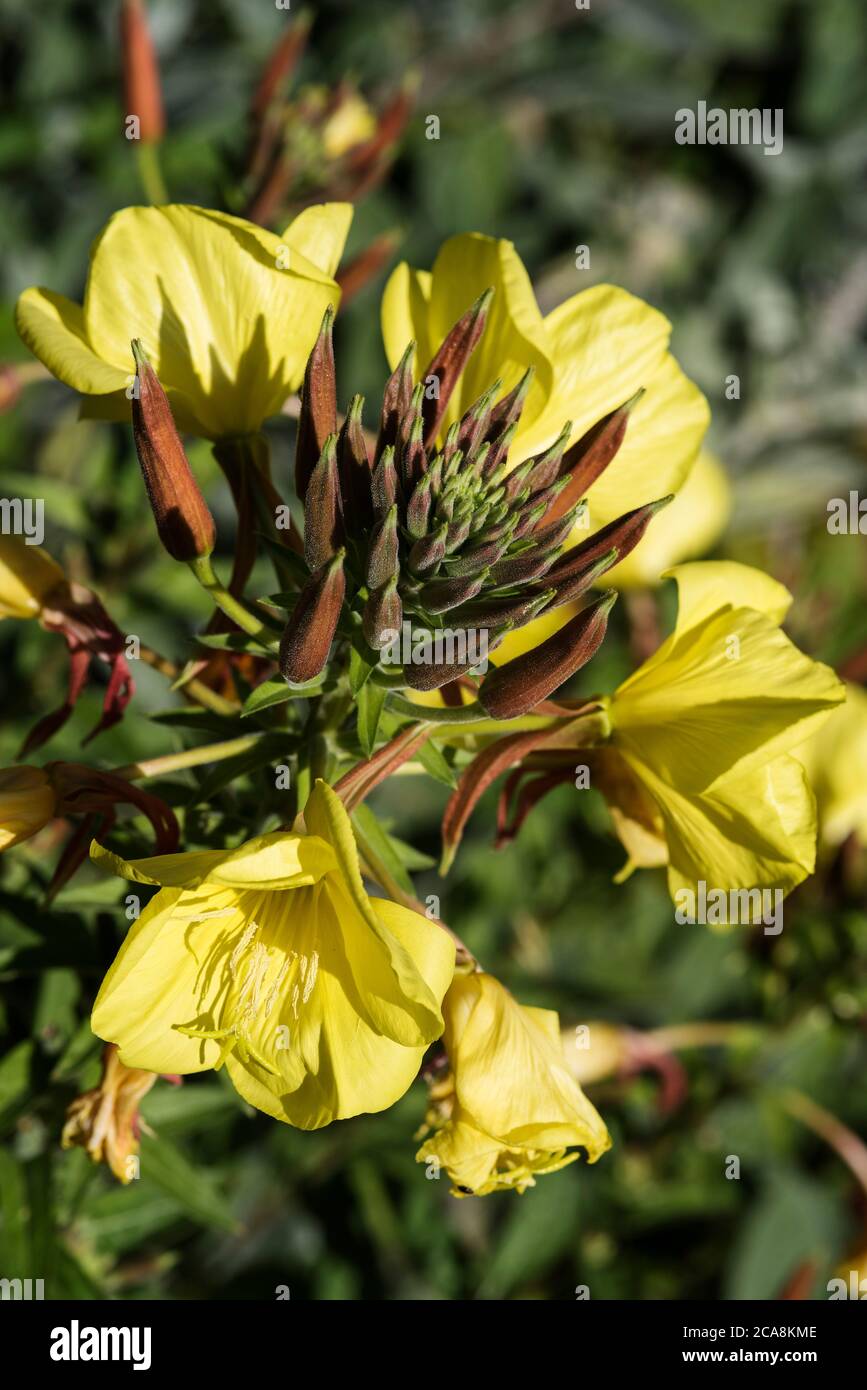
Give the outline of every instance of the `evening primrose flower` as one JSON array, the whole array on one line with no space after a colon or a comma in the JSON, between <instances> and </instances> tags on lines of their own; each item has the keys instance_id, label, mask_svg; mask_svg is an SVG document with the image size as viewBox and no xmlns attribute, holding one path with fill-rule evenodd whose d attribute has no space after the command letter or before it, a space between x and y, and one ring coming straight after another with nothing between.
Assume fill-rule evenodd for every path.
<instances>
[{"instance_id":1,"label":"evening primrose flower","mask_svg":"<svg viewBox=\"0 0 867 1390\"><path fill-rule=\"evenodd\" d=\"M133 380L129 341L138 337L168 395L179 429L213 439L255 433L298 386L325 309L338 304L340 292L333 278L352 216L350 204L333 203L305 209L280 236L227 213L185 205L127 208L115 214L94 243L83 306L45 288L28 288L18 300L15 323L24 342L56 377L86 397L84 412L104 418L129 419Z\"/></svg>"},{"instance_id":2,"label":"evening primrose flower","mask_svg":"<svg viewBox=\"0 0 867 1390\"><path fill-rule=\"evenodd\" d=\"M845 701L804 746L796 749L795 756L803 764L816 797L820 844L830 849L839 845L851 834L856 834L862 845L867 845L867 692L860 686L847 683Z\"/></svg>"},{"instance_id":3,"label":"evening primrose flower","mask_svg":"<svg viewBox=\"0 0 867 1390\"><path fill-rule=\"evenodd\" d=\"M669 573L678 583L679 609L675 630L654 655L603 702L611 727L610 743L588 754L592 780L610 803L616 830L630 855L622 877L636 867L667 863L670 892L685 888L695 891L700 880L725 890L756 887L788 891L814 870L816 827L814 800L803 767L791 753L822 725L843 697L843 686L829 668L802 655L779 628L792 600L786 588L758 570L731 562L700 562L678 566Z\"/></svg>"},{"instance_id":4,"label":"evening primrose flower","mask_svg":"<svg viewBox=\"0 0 867 1390\"><path fill-rule=\"evenodd\" d=\"M495 291L486 334L449 402L440 425L444 432L497 380L505 393L516 386L529 366L535 371L512 443L509 461L513 466L557 440L566 421L571 421L571 439L578 440L602 421L628 405L628 426L609 467L588 482L587 510L577 534L578 539L618 518L626 506L634 508L679 490L697 455L709 420L708 404L668 351L671 325L661 313L619 287L600 284L578 292L543 318L526 271L512 243L477 234L457 235L444 243L430 273L398 265L386 286L382 307L382 326L387 357L394 368L412 340L416 370L424 368L453 324L488 287Z\"/></svg>"},{"instance_id":5,"label":"evening primrose flower","mask_svg":"<svg viewBox=\"0 0 867 1390\"><path fill-rule=\"evenodd\" d=\"M0 852L36 834L55 815L57 797L49 777L41 768L22 766L0 769Z\"/></svg>"},{"instance_id":6,"label":"evening primrose flower","mask_svg":"<svg viewBox=\"0 0 867 1390\"><path fill-rule=\"evenodd\" d=\"M430 920L391 901L371 898L364 892L351 825L338 796L320 780L305 808L306 834L279 832L258 837L234 850L191 852L126 862L95 845L93 854L123 876L161 887L129 933L103 983L94 1006L91 1025L98 1036L117 1043L125 1066L186 1075L224 1065L241 1097L273 1117L305 1129L392 1105L415 1079L425 1048L443 1032L441 1002L452 976L456 951L450 937Z\"/></svg>"},{"instance_id":7,"label":"evening primrose flower","mask_svg":"<svg viewBox=\"0 0 867 1390\"><path fill-rule=\"evenodd\" d=\"M579 1157L579 1146L592 1164L611 1146L604 1122L568 1072L556 1012L521 1006L493 976L479 972L455 977L444 1002L445 1038L450 1074L433 1084L428 1122L433 1128L416 1155L417 1161L444 1167L453 1181L455 1195L484 1195L497 1190L526 1191L539 1175L557 1171Z\"/></svg>"}]
</instances>

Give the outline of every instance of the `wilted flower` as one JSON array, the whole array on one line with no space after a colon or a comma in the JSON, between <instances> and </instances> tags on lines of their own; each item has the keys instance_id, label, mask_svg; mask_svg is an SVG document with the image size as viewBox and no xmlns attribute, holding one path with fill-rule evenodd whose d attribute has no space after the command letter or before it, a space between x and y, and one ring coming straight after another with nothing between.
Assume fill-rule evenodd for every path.
<instances>
[{"instance_id":1,"label":"wilted flower","mask_svg":"<svg viewBox=\"0 0 867 1390\"><path fill-rule=\"evenodd\" d=\"M139 1105L158 1079L157 1073L127 1067L120 1061L117 1048L110 1043L103 1051L101 1080L98 1086L75 1098L68 1108L61 1140L62 1148L83 1147L94 1163L106 1162L115 1176L125 1184L137 1176L140 1130Z\"/></svg>"},{"instance_id":2,"label":"wilted flower","mask_svg":"<svg viewBox=\"0 0 867 1390\"><path fill-rule=\"evenodd\" d=\"M61 633L71 653L67 698L59 708L39 721L29 735L21 751L22 756L45 743L69 718L85 686L91 660L93 656L110 666L110 676L103 700L103 715L85 742L120 720L135 688L125 655L125 639L93 592L79 583L67 580L61 568L43 551L14 536L1 536L0 541L0 617L37 618L46 630Z\"/></svg>"},{"instance_id":3,"label":"wilted flower","mask_svg":"<svg viewBox=\"0 0 867 1390\"><path fill-rule=\"evenodd\" d=\"M445 931L414 911L364 893L350 821L337 795L319 781L305 809L306 834L279 832L258 837L234 850L193 852L126 862L95 845L93 855L125 877L162 886L130 931L98 994L92 1017L94 1033L117 1044L126 1066L184 1074L226 1066L236 1088L246 1101L276 1118L306 1129L393 1104L413 1082L426 1047L442 1033L441 1001L454 971L455 946Z\"/></svg>"},{"instance_id":4,"label":"wilted flower","mask_svg":"<svg viewBox=\"0 0 867 1390\"><path fill-rule=\"evenodd\" d=\"M135 381L130 362L130 336L138 336L168 396L179 428L213 439L255 433L297 387L326 305L338 305L340 292L333 278L353 212L347 204L329 204L305 210L281 236L222 212L183 205L127 208L115 214L94 244L83 307L49 290L33 288L22 293L16 308L16 326L25 343L55 376L86 397L85 412L105 418L128 419Z\"/></svg>"},{"instance_id":5,"label":"wilted flower","mask_svg":"<svg viewBox=\"0 0 867 1390\"><path fill-rule=\"evenodd\" d=\"M570 1074L564 1058L558 1017L554 1011L521 1006L493 976L479 972L455 976L443 1005L449 1074L434 1081L427 1123L432 1129L416 1156L419 1162L442 1164L453 1181L455 1195L484 1195L499 1189L523 1191L534 1185L536 1176L556 1171L580 1157L577 1147L584 1149L592 1164L610 1147L610 1139L603 1121Z\"/></svg>"}]
</instances>

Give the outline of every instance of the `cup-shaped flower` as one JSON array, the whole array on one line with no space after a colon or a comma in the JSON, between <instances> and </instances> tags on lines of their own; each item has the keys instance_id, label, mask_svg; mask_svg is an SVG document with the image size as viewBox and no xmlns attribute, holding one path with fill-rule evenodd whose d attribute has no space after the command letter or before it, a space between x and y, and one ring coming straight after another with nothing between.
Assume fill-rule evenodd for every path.
<instances>
[{"instance_id":1,"label":"cup-shaped flower","mask_svg":"<svg viewBox=\"0 0 867 1390\"><path fill-rule=\"evenodd\" d=\"M805 768L816 797L820 844L829 849L839 845L851 834L856 834L861 844L867 846L867 692L860 686L847 683L845 702L804 746L797 749L795 755Z\"/></svg>"},{"instance_id":2,"label":"cup-shaped flower","mask_svg":"<svg viewBox=\"0 0 867 1390\"><path fill-rule=\"evenodd\" d=\"M672 569L679 591L679 611L674 633L606 702L612 729L610 744L591 756L592 778L615 811L615 825L631 856L625 869L667 862L670 891L695 890L700 881L727 890L758 887L788 891L814 870L816 833L815 804L804 770L791 753L820 727L844 697L843 686L831 670L800 653L780 629L792 597L784 587L760 571L732 562L697 562Z\"/></svg>"},{"instance_id":3,"label":"cup-shaped flower","mask_svg":"<svg viewBox=\"0 0 867 1390\"><path fill-rule=\"evenodd\" d=\"M66 581L62 569L41 547L28 545L25 541L13 535L0 535L0 618L12 617L21 619L38 617L46 600L52 592L65 587Z\"/></svg>"},{"instance_id":4,"label":"cup-shaped flower","mask_svg":"<svg viewBox=\"0 0 867 1390\"><path fill-rule=\"evenodd\" d=\"M15 321L23 341L56 377L86 397L85 412L105 418L129 419L134 380L130 362L129 339L139 338L169 398L179 429L213 439L255 433L298 386L326 307L338 304L340 292L333 278L351 218L351 206L335 203L307 209L280 236L223 212L183 205L126 208L113 216L93 246L83 306L42 287L25 290L18 302Z\"/></svg>"},{"instance_id":5,"label":"cup-shaped flower","mask_svg":"<svg viewBox=\"0 0 867 1390\"><path fill-rule=\"evenodd\" d=\"M451 397L440 424L443 432L498 379L507 393L531 366L535 371L508 457L513 466L556 441L566 420L572 421L571 439L576 441L643 391L629 414L629 423L612 462L590 485L584 522L593 531L619 517L629 507L638 507L680 489L696 457L709 420L708 404L668 351L671 326L662 314L620 287L600 284L577 293L543 318L524 267L512 243L477 234L464 234L445 241L430 272L416 270L403 263L392 273L383 297L382 322L386 353L393 367L413 340L417 373L424 370L453 324L488 287L495 290L485 335Z\"/></svg>"},{"instance_id":6,"label":"cup-shaped flower","mask_svg":"<svg viewBox=\"0 0 867 1390\"><path fill-rule=\"evenodd\" d=\"M535 1176L556 1171L579 1157L578 1148L584 1149L592 1164L611 1146L604 1122L570 1074L564 1058L558 1017L554 1011L521 1006L493 976L480 972L455 977L444 1002L445 1038L451 1076L433 1087L434 1105L428 1119L436 1126L416 1153L418 1162L442 1164L453 1181L455 1195L484 1195L499 1189L523 1191L535 1184Z\"/></svg>"},{"instance_id":7,"label":"cup-shaped flower","mask_svg":"<svg viewBox=\"0 0 867 1390\"><path fill-rule=\"evenodd\" d=\"M387 1108L405 1092L417 1073L425 1048L443 1032L441 1001L453 975L455 943L436 923L391 901L371 898L364 891L351 824L340 800L326 784L318 781L305 810L306 834L279 832L258 837L235 850L192 852L124 862L95 845L93 854L124 877L162 886L129 933L103 983L94 1006L91 1025L98 1036L117 1043L126 1066L185 1075L224 1065L244 1100L276 1118L305 1129L318 1128L336 1119Z\"/></svg>"},{"instance_id":8,"label":"cup-shaped flower","mask_svg":"<svg viewBox=\"0 0 867 1390\"><path fill-rule=\"evenodd\" d=\"M55 814L57 797L48 774L40 768L27 766L0 769L0 851L5 850L37 833Z\"/></svg>"},{"instance_id":9,"label":"cup-shaped flower","mask_svg":"<svg viewBox=\"0 0 867 1390\"><path fill-rule=\"evenodd\" d=\"M69 1106L61 1138L62 1148L83 1147L94 1163L106 1162L118 1180L125 1184L138 1176L138 1155L141 1122L139 1116L140 1103L158 1079L156 1073L126 1067L120 1060L116 1046L108 1045L103 1051L102 1074L99 1085L75 1098Z\"/></svg>"}]
</instances>

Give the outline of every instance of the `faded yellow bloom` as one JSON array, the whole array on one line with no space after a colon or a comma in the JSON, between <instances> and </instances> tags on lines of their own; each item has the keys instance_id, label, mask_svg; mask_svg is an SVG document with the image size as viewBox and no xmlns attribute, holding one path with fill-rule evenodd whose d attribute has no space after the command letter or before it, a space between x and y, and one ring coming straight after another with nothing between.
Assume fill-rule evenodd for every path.
<instances>
[{"instance_id":1,"label":"faded yellow bloom","mask_svg":"<svg viewBox=\"0 0 867 1390\"><path fill-rule=\"evenodd\" d=\"M110 1044L103 1050L102 1075L99 1086L75 1098L68 1108L61 1140L63 1149L81 1146L95 1163L106 1162L116 1177L125 1184L137 1176L140 1131L139 1106L158 1078L156 1073L127 1067L119 1059L117 1046Z\"/></svg>"},{"instance_id":2,"label":"faded yellow bloom","mask_svg":"<svg viewBox=\"0 0 867 1390\"><path fill-rule=\"evenodd\" d=\"M611 1145L604 1122L569 1073L563 1053L558 1016L554 1011L521 1006L493 976L481 972L456 976L442 1005L445 1022L444 1040L451 1073L433 1087L429 1123L434 1127L416 1154L417 1161L444 1167L453 1181L455 1196L484 1195L497 1190L524 1191L535 1184L536 1176L559 1170L579 1157L578 1146L586 1151L589 1163L595 1162Z\"/></svg>"}]
</instances>

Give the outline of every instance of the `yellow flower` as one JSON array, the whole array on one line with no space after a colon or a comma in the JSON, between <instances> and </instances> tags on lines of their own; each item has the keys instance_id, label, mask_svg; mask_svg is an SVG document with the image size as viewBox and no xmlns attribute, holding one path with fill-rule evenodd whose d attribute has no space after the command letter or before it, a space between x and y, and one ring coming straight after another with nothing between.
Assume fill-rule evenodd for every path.
<instances>
[{"instance_id":1,"label":"yellow flower","mask_svg":"<svg viewBox=\"0 0 867 1390\"><path fill-rule=\"evenodd\" d=\"M795 755L805 768L816 797L820 842L829 848L839 845L854 832L863 845L867 845L867 691L849 683L846 687L846 701L805 745L797 749Z\"/></svg>"},{"instance_id":2,"label":"yellow flower","mask_svg":"<svg viewBox=\"0 0 867 1390\"><path fill-rule=\"evenodd\" d=\"M444 1001L445 1039L451 1070L450 1078L434 1086L432 1122L440 1124L417 1151L417 1161L444 1166L452 1179L455 1195L483 1195L502 1188L522 1191L535 1184L535 1175L556 1171L578 1158L576 1145L586 1150L589 1162L595 1162L611 1145L604 1122L569 1073L563 1053L558 1017L554 1011L521 1006L494 977L483 973L456 976Z\"/></svg>"},{"instance_id":3,"label":"yellow flower","mask_svg":"<svg viewBox=\"0 0 867 1390\"><path fill-rule=\"evenodd\" d=\"M422 373L452 326L488 286L496 289L486 330L462 377L443 419L443 431L500 377L505 392L515 386L529 365L536 370L509 457L512 465L552 444L567 421L571 421L573 441L644 388L644 394L631 414L625 438L612 462L589 490L589 531L594 531L627 511L680 489L696 457L709 420L708 406L700 391L687 379L668 349L671 326L662 314L619 287L600 284L577 293L543 318L524 267L512 243L477 234L452 237L441 248L431 272L413 270L404 262L391 275L382 300L382 324L387 357L394 368L411 340L416 340L415 370ZM589 534L586 528L575 533L578 540Z\"/></svg>"},{"instance_id":4,"label":"yellow flower","mask_svg":"<svg viewBox=\"0 0 867 1390\"><path fill-rule=\"evenodd\" d=\"M48 776L42 769L28 766L0 769L0 852L34 835L54 816L57 798Z\"/></svg>"},{"instance_id":5,"label":"yellow flower","mask_svg":"<svg viewBox=\"0 0 867 1390\"><path fill-rule=\"evenodd\" d=\"M48 595L66 583L63 571L42 548L30 545L14 535L0 535L0 617L31 618L38 616Z\"/></svg>"},{"instance_id":6,"label":"yellow flower","mask_svg":"<svg viewBox=\"0 0 867 1390\"><path fill-rule=\"evenodd\" d=\"M113 419L129 419L130 401L125 394L135 381L130 339L139 338L168 395L180 429L213 438L255 433L299 385L327 305L337 305L340 293L333 278L351 218L351 205L334 203L306 209L281 236L222 212L182 205L126 208L113 216L93 246L83 307L47 289L28 288L18 300L15 323L24 342L55 376L87 398L86 413Z\"/></svg>"},{"instance_id":7,"label":"yellow flower","mask_svg":"<svg viewBox=\"0 0 867 1390\"><path fill-rule=\"evenodd\" d=\"M331 114L327 116L322 129L324 151L328 160L336 160L374 136L377 128L376 118L369 105L357 90L348 89Z\"/></svg>"},{"instance_id":8,"label":"yellow flower","mask_svg":"<svg viewBox=\"0 0 867 1390\"><path fill-rule=\"evenodd\" d=\"M350 822L339 798L319 781L305 809L306 834L276 833L258 837L235 850L191 852L126 863L95 845L93 853L125 877L162 886L130 932L103 983L94 1006L91 1026L98 1036L117 1043L125 1065L180 1075L225 1066L243 1099L276 1118L305 1129L318 1128L336 1119L389 1107L407 1090L418 1070L426 1046L442 1034L441 1002L454 970L454 943L439 926L391 901L371 898L364 891Z\"/></svg>"},{"instance_id":9,"label":"yellow flower","mask_svg":"<svg viewBox=\"0 0 867 1390\"><path fill-rule=\"evenodd\" d=\"M138 1112L140 1103L158 1079L155 1073L126 1067L119 1059L117 1047L108 1044L103 1053L101 1081L97 1087L75 1098L69 1107L61 1138L62 1147L66 1150L76 1145L84 1148L94 1163L106 1162L116 1177L125 1184L138 1175L138 1163L140 1120Z\"/></svg>"},{"instance_id":10,"label":"yellow flower","mask_svg":"<svg viewBox=\"0 0 867 1390\"><path fill-rule=\"evenodd\" d=\"M731 490L725 468L709 450L702 449L673 502L650 527L638 546L623 560L604 576L604 585L624 588L659 584L665 572L681 562L699 557L711 549L724 531L731 513Z\"/></svg>"},{"instance_id":11,"label":"yellow flower","mask_svg":"<svg viewBox=\"0 0 867 1390\"><path fill-rule=\"evenodd\" d=\"M612 727L611 744L591 754L592 780L610 802L618 834L631 855L622 877L634 868L667 862L671 896L683 887L695 891L700 881L723 890L756 887L789 891L813 870L815 858L815 805L804 771L791 752L820 727L843 697L843 687L831 670L801 654L779 628L792 599L787 590L762 572L731 562L701 562L677 567L670 572L679 585L679 611L674 634L605 702Z\"/></svg>"}]
</instances>

